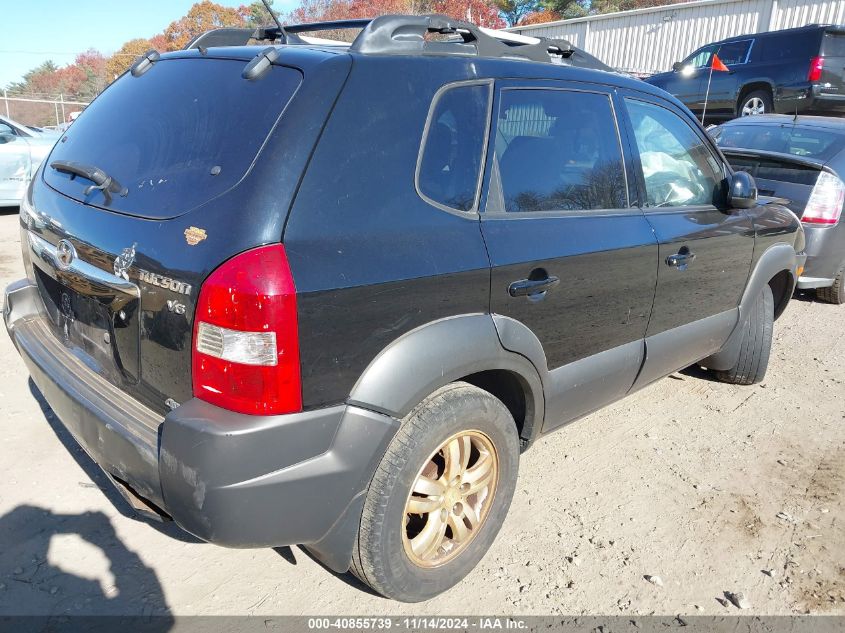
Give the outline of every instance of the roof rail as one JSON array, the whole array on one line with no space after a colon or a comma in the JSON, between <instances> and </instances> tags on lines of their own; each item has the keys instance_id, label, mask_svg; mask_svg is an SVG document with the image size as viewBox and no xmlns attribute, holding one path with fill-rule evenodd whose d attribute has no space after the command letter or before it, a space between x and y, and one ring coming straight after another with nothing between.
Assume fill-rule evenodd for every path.
<instances>
[{"instance_id":1,"label":"roof rail","mask_svg":"<svg viewBox=\"0 0 845 633\"><path fill-rule=\"evenodd\" d=\"M337 42L337 46L349 46L350 52L378 55L438 54L512 59L563 64L608 71L614 70L591 55L573 46L569 41L521 36L505 32L500 33L442 15L386 15L371 19L353 19L290 25L260 27L256 29L225 28L209 31L192 40L185 48L203 49L213 46L242 46L253 40L282 44L313 44L298 35L310 32L347 29L362 29L352 43ZM440 35L446 38L431 37Z\"/></svg>"},{"instance_id":2,"label":"roof rail","mask_svg":"<svg viewBox=\"0 0 845 633\"><path fill-rule=\"evenodd\" d=\"M371 54L412 54L435 53L518 59L545 62L568 57L574 52L572 45L566 40L546 40L537 38L535 43L528 44L497 38L489 35L473 24L441 15L385 15L373 19L362 31L351 45L350 51ZM431 35L456 35L456 40L435 40Z\"/></svg>"}]
</instances>

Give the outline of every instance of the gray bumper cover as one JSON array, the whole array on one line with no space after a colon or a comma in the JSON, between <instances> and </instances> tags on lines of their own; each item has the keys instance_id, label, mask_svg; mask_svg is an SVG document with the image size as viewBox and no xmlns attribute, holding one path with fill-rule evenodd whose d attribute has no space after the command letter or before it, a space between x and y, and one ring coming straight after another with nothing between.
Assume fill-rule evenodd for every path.
<instances>
[{"instance_id":1,"label":"gray bumper cover","mask_svg":"<svg viewBox=\"0 0 845 633\"><path fill-rule=\"evenodd\" d=\"M347 570L368 483L399 423L393 418L358 407L342 405L304 413L265 417L236 414L194 398L161 418L84 365L51 334L39 312L40 301L36 288L24 279L7 287L4 308L7 331L25 362L33 380L62 423L98 465L170 515L183 529L206 541L230 547L258 547L304 544L332 570Z\"/></svg>"}]
</instances>

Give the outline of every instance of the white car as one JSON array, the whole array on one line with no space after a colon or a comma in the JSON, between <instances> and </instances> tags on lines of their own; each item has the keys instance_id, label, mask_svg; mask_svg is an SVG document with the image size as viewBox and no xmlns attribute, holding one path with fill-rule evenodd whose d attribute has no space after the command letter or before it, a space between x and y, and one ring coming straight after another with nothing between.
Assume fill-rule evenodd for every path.
<instances>
[{"instance_id":1,"label":"white car","mask_svg":"<svg viewBox=\"0 0 845 633\"><path fill-rule=\"evenodd\" d=\"M59 134L40 133L0 115L0 207L17 206L39 166L60 136Z\"/></svg>"}]
</instances>

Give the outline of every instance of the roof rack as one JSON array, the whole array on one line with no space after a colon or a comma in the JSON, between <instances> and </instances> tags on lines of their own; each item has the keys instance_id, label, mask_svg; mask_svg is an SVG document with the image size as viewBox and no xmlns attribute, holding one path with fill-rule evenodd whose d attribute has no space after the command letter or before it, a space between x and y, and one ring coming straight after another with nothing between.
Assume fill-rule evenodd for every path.
<instances>
[{"instance_id":1,"label":"roof rack","mask_svg":"<svg viewBox=\"0 0 845 633\"><path fill-rule=\"evenodd\" d=\"M269 26L250 29L224 28L207 32L192 40L185 48L204 49L213 46L239 46L255 40L281 44L313 44L299 35L311 32L346 29L362 29L352 43L337 42L336 46L348 46L350 52L377 55L390 55L437 54L512 59L574 65L602 70L614 70L596 58L575 47L568 41L529 37L483 29L470 23L435 14L431 15L386 15L371 19L360 19L277 26Z\"/></svg>"},{"instance_id":2,"label":"roof rack","mask_svg":"<svg viewBox=\"0 0 845 633\"><path fill-rule=\"evenodd\" d=\"M249 28L221 28L208 31L196 37L185 46L185 50L195 48L202 49L212 47L239 46L246 45L251 41L268 42L282 44L310 44L297 34L320 31L351 29L363 29L373 20L369 19L350 19L279 26L262 26L255 29ZM349 46L349 42L335 42L339 46Z\"/></svg>"}]
</instances>

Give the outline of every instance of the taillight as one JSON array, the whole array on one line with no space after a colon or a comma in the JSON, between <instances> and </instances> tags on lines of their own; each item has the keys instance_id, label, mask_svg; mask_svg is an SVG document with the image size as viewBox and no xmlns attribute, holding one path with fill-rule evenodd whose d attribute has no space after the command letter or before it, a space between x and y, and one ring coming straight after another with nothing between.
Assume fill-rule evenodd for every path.
<instances>
[{"instance_id":1,"label":"taillight","mask_svg":"<svg viewBox=\"0 0 845 633\"><path fill-rule=\"evenodd\" d=\"M822 72L824 65L824 58L820 56L816 56L811 60L807 78L811 82L817 82L821 80Z\"/></svg>"},{"instance_id":2,"label":"taillight","mask_svg":"<svg viewBox=\"0 0 845 633\"><path fill-rule=\"evenodd\" d=\"M283 245L276 244L247 251L225 262L206 279L200 290L194 323L192 363L193 396L227 409L248 414L279 414L300 411L302 407L295 286Z\"/></svg>"},{"instance_id":3,"label":"taillight","mask_svg":"<svg viewBox=\"0 0 845 633\"><path fill-rule=\"evenodd\" d=\"M801 220L806 224L833 225L838 223L845 200L845 185L837 176L822 170L813 189Z\"/></svg>"}]
</instances>

